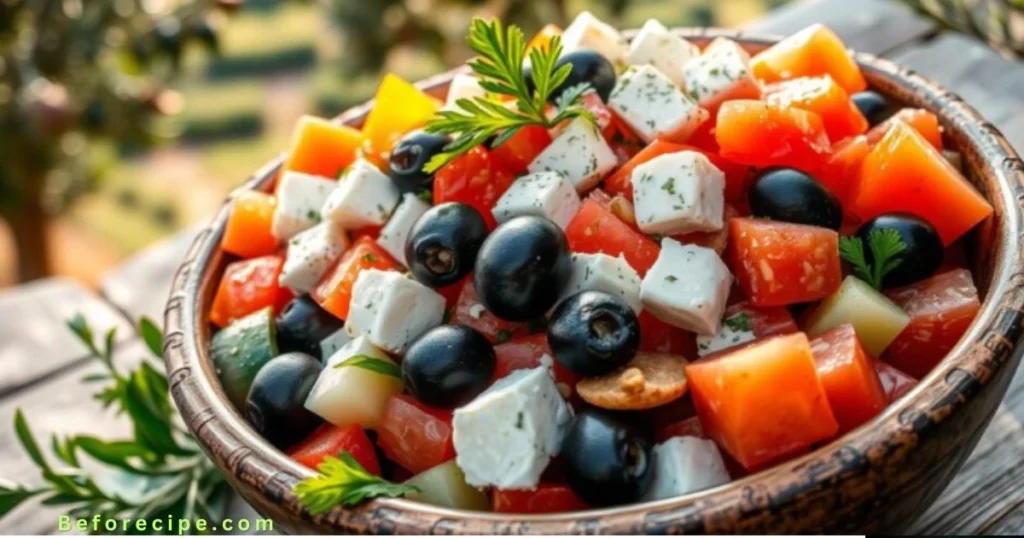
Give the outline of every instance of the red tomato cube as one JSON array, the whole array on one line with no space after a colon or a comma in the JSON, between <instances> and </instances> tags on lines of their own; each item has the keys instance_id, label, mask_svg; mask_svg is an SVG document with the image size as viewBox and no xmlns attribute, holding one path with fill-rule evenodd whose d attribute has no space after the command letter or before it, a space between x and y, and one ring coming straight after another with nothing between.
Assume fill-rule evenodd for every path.
<instances>
[{"instance_id":1,"label":"red tomato cube","mask_svg":"<svg viewBox=\"0 0 1024 538\"><path fill-rule=\"evenodd\" d=\"M517 336L527 335L527 325L524 323L508 321L497 317L485 309L478 294L471 275L465 278L449 323L468 326L478 331L493 343L503 343Z\"/></svg>"},{"instance_id":2,"label":"red tomato cube","mask_svg":"<svg viewBox=\"0 0 1024 538\"><path fill-rule=\"evenodd\" d=\"M312 469L316 469L327 455L337 457L340 451L347 452L369 472L380 477L381 472L374 445L360 426L354 425L342 428L329 424L325 424L316 430L300 443L288 451L289 457L301 464Z\"/></svg>"},{"instance_id":3,"label":"red tomato cube","mask_svg":"<svg viewBox=\"0 0 1024 538\"><path fill-rule=\"evenodd\" d=\"M369 236L362 236L343 254L335 266L324 275L319 283L310 293L311 297L326 310L340 319L347 319L352 296L352 290L361 271L372 268L383 270L400 270L400 265Z\"/></svg>"},{"instance_id":4,"label":"red tomato cube","mask_svg":"<svg viewBox=\"0 0 1024 538\"><path fill-rule=\"evenodd\" d=\"M571 252L584 253L603 253L613 256L623 255L628 263L642 276L653 266L660 252L660 247L645 235L633 229L609 211L603 208L593 200L587 199L583 203L581 208L566 228L566 234Z\"/></svg>"},{"instance_id":5,"label":"red tomato cube","mask_svg":"<svg viewBox=\"0 0 1024 538\"><path fill-rule=\"evenodd\" d=\"M869 123L850 98L849 94L829 76L825 75L820 77L805 77L782 82L767 88L765 92L767 102L785 107L794 107L816 113L821 117L826 132L830 140L840 140L847 137L866 133Z\"/></svg>"},{"instance_id":6,"label":"red tomato cube","mask_svg":"<svg viewBox=\"0 0 1024 538\"><path fill-rule=\"evenodd\" d=\"M496 365L493 378L495 381L504 377L516 370L537 368L542 365L542 357L546 356L553 359L553 354L548 346L546 332L526 336L518 337L494 347L496 358ZM559 363L553 362L553 369L556 382L563 383L574 389L577 378L572 372L564 368Z\"/></svg>"},{"instance_id":7,"label":"red tomato cube","mask_svg":"<svg viewBox=\"0 0 1024 538\"><path fill-rule=\"evenodd\" d=\"M568 486L560 484L541 483L533 490L497 490L493 491L492 510L497 513L531 514L554 513L560 513L584 510L589 508Z\"/></svg>"},{"instance_id":8,"label":"red tomato cube","mask_svg":"<svg viewBox=\"0 0 1024 538\"><path fill-rule=\"evenodd\" d=\"M820 116L815 113L791 107L785 107L760 101L738 100L725 102L719 110L715 131L715 138L720 148L720 156L742 164L760 167L781 166L792 167L807 171L813 171L821 167L828 158L831 146Z\"/></svg>"},{"instance_id":9,"label":"red tomato cube","mask_svg":"<svg viewBox=\"0 0 1024 538\"><path fill-rule=\"evenodd\" d=\"M659 319L646 310L640 313L638 320L641 335L639 351L651 353L663 353L693 357L696 353L696 346L693 333L684 330L669 324Z\"/></svg>"},{"instance_id":10,"label":"red tomato cube","mask_svg":"<svg viewBox=\"0 0 1024 538\"><path fill-rule=\"evenodd\" d=\"M235 320L267 307L272 307L275 314L280 312L293 297L293 293L278 284L284 262L283 256L271 255L232 263L228 265L218 287L210 311L210 322L219 327L225 327Z\"/></svg>"},{"instance_id":11,"label":"red tomato cube","mask_svg":"<svg viewBox=\"0 0 1024 538\"><path fill-rule=\"evenodd\" d=\"M526 173L529 164L552 142L552 138L545 127L538 125L532 125L521 128L510 138L498 146L491 149L491 154L497 163L510 172L517 175Z\"/></svg>"},{"instance_id":12,"label":"red tomato cube","mask_svg":"<svg viewBox=\"0 0 1024 538\"><path fill-rule=\"evenodd\" d=\"M429 408L407 395L398 395L389 399L381 424L377 430L378 438L377 443L388 458L412 473L419 473L455 458L455 453L452 438L451 413L445 411Z\"/></svg>"},{"instance_id":13,"label":"red tomato cube","mask_svg":"<svg viewBox=\"0 0 1024 538\"><path fill-rule=\"evenodd\" d=\"M807 450L813 443L833 437L840 428L830 409L827 396L818 375L808 339L803 332L772 338L715 358L697 361L686 366L686 375L693 400L702 426L707 435L749 471L761 469Z\"/></svg>"},{"instance_id":14,"label":"red tomato cube","mask_svg":"<svg viewBox=\"0 0 1024 538\"><path fill-rule=\"evenodd\" d=\"M819 227L747 218L733 218L729 225L730 231L727 259L738 283L754 306L780 306L818 300L839 289L842 278L838 246L838 235L835 231Z\"/></svg>"},{"instance_id":15,"label":"red tomato cube","mask_svg":"<svg viewBox=\"0 0 1024 538\"><path fill-rule=\"evenodd\" d=\"M939 363L960 339L976 316L980 308L980 300L969 269L953 269L905 287L888 291L884 293L911 317L910 323L887 348L884 358L895 367L918 379L927 375L935 365Z\"/></svg>"},{"instance_id":16,"label":"red tomato cube","mask_svg":"<svg viewBox=\"0 0 1024 538\"><path fill-rule=\"evenodd\" d=\"M884 390L888 404L900 398L916 386L918 381L912 377L901 371L884 361L875 361L874 364Z\"/></svg>"},{"instance_id":17,"label":"red tomato cube","mask_svg":"<svg viewBox=\"0 0 1024 538\"><path fill-rule=\"evenodd\" d=\"M496 158L483 147L477 147L459 156L438 170L435 174L433 190L433 204L438 205L445 202L460 202L470 205L480 213L491 229L497 226L497 222L492 213L493 206L515 180L515 175L499 163Z\"/></svg>"},{"instance_id":18,"label":"red tomato cube","mask_svg":"<svg viewBox=\"0 0 1024 538\"><path fill-rule=\"evenodd\" d=\"M812 352L816 361L818 374L827 396L832 411L840 427L839 433L843 434L857 427L875 417L884 409L888 402L884 389L874 366L875 360L868 355L863 348L852 325L843 324L820 335L811 341Z\"/></svg>"}]
</instances>

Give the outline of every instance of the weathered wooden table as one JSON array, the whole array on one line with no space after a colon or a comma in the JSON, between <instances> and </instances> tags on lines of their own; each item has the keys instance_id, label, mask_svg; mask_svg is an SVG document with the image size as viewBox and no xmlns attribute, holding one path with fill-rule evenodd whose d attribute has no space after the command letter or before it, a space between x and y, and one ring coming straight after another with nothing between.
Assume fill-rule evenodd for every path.
<instances>
[{"instance_id":1,"label":"weathered wooden table","mask_svg":"<svg viewBox=\"0 0 1024 538\"><path fill-rule=\"evenodd\" d=\"M144 315L161 321L164 301L174 269L191 241L191 233L186 232L163 244L153 247L112 272L104 281L99 296L66 279L50 279L0 293L0 477L20 481L35 481L35 468L19 448L9 426L15 408L23 408L40 435L52 432L88 432L100 435L124 434L123 425L94 405L79 379L96 366L61 325L74 312L82 312L95 327L119 327L118 360L132 361L146 354L129 321ZM971 38L939 31L933 23L887 0L807 0L786 7L751 25L751 31L786 34L818 21L833 27L854 49L889 57L943 83L959 93L999 127L1016 147L1024 149L1024 62L1007 60ZM970 459L934 506L911 529L919 534L1024 534L1024 371L1017 375L1004 402ZM29 503L0 523L1 533L42 533L55 530L58 510ZM245 513L245 506L236 502L232 513Z\"/></svg>"}]
</instances>

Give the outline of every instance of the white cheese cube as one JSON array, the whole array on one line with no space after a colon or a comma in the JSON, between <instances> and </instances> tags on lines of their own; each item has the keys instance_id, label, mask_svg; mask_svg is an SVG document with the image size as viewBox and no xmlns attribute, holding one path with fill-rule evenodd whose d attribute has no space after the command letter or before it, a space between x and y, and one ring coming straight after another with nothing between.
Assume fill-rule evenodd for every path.
<instances>
[{"instance_id":1,"label":"white cheese cube","mask_svg":"<svg viewBox=\"0 0 1024 538\"><path fill-rule=\"evenodd\" d=\"M406 193L385 226L384 225L376 242L396 260L408 267L405 255L405 245L411 231L417 220L431 207L412 193Z\"/></svg>"},{"instance_id":2,"label":"white cheese cube","mask_svg":"<svg viewBox=\"0 0 1024 538\"><path fill-rule=\"evenodd\" d=\"M658 258L642 281L640 297L644 308L666 323L700 334L714 335L718 330L732 283L732 275L714 250L694 245L684 245L670 238L665 238Z\"/></svg>"},{"instance_id":3,"label":"white cheese cube","mask_svg":"<svg viewBox=\"0 0 1024 538\"><path fill-rule=\"evenodd\" d=\"M632 40L626 59L630 65L652 65L679 87L685 87L684 65L690 60L699 56L701 52L697 46L671 32L657 20L649 18Z\"/></svg>"},{"instance_id":4,"label":"white cheese cube","mask_svg":"<svg viewBox=\"0 0 1024 538\"><path fill-rule=\"evenodd\" d=\"M324 274L348 247L348 238L345 230L331 222L324 222L294 236L288 243L286 257L279 280L280 285L287 287L300 294L309 292L317 283Z\"/></svg>"},{"instance_id":5,"label":"white cheese cube","mask_svg":"<svg viewBox=\"0 0 1024 538\"><path fill-rule=\"evenodd\" d=\"M365 356L387 362L393 362L384 352L371 344L367 338L354 339L328 358L325 366L307 397L304 407L340 428L355 424L371 429L377 427L381 421L389 399L403 391L402 381L394 377L356 366L336 367L354 356Z\"/></svg>"},{"instance_id":6,"label":"white cheese cube","mask_svg":"<svg viewBox=\"0 0 1024 538\"><path fill-rule=\"evenodd\" d=\"M345 327L351 336L366 336L371 343L389 352L399 353L426 331L441 324L443 320L445 299L432 289L397 272L369 269L361 272L353 287L350 311Z\"/></svg>"},{"instance_id":7,"label":"white cheese cube","mask_svg":"<svg viewBox=\"0 0 1024 538\"><path fill-rule=\"evenodd\" d=\"M381 226L386 222L399 201L400 192L387 175L383 174L377 167L363 159L358 159L344 174L339 180L337 187L330 195L324 204L322 212L325 219L330 220L347 229L351 229L367 226Z\"/></svg>"},{"instance_id":8,"label":"white cheese cube","mask_svg":"<svg viewBox=\"0 0 1024 538\"><path fill-rule=\"evenodd\" d=\"M702 55L688 62L684 68L686 88L690 96L706 107L728 99L744 97L755 98L760 94L760 86L753 76L749 67L750 57L746 50L736 42L725 38L716 38L705 50Z\"/></svg>"},{"instance_id":9,"label":"white cheese cube","mask_svg":"<svg viewBox=\"0 0 1024 538\"><path fill-rule=\"evenodd\" d=\"M641 279L638 273L628 264L623 257L614 257L601 253L594 254L580 253L575 253L571 255L572 267L572 273L563 293L556 305L566 298L582 291L601 291L620 298L638 314L642 311L642 304L640 300Z\"/></svg>"},{"instance_id":10,"label":"white cheese cube","mask_svg":"<svg viewBox=\"0 0 1024 538\"><path fill-rule=\"evenodd\" d=\"M684 92L669 78L651 65L632 66L621 74L609 98L608 106L632 129L634 133L646 142L651 142L658 137L674 140L685 140L708 119L709 114Z\"/></svg>"},{"instance_id":11,"label":"white cheese cube","mask_svg":"<svg viewBox=\"0 0 1024 538\"><path fill-rule=\"evenodd\" d=\"M499 199L491 212L500 224L515 217L529 215L540 216L548 219L564 229L575 215L581 205L581 200L572 183L558 172L539 172L519 177Z\"/></svg>"},{"instance_id":12,"label":"white cheese cube","mask_svg":"<svg viewBox=\"0 0 1024 538\"><path fill-rule=\"evenodd\" d=\"M338 185L337 181L323 177L289 171L281 176L276 194L277 204L272 223L272 232L280 241L286 241L302 231L312 227L322 221L321 209L329 195Z\"/></svg>"},{"instance_id":13,"label":"white cheese cube","mask_svg":"<svg viewBox=\"0 0 1024 538\"><path fill-rule=\"evenodd\" d=\"M671 438L653 448L654 470L652 468L653 482L642 500L651 501L671 498L729 483L730 478L721 454L713 441L689 436Z\"/></svg>"},{"instance_id":14,"label":"white cheese cube","mask_svg":"<svg viewBox=\"0 0 1024 538\"><path fill-rule=\"evenodd\" d=\"M641 230L650 234L674 235L695 232L707 232L719 230L723 225L725 176L704 154L691 150L661 155L636 167L631 174L634 196L634 209L637 223Z\"/></svg>"},{"instance_id":15,"label":"white cheese cube","mask_svg":"<svg viewBox=\"0 0 1024 538\"><path fill-rule=\"evenodd\" d=\"M600 133L584 118L576 118L528 165L529 172L534 173L550 171L559 173L568 179L579 193L588 191L597 185L604 176L617 165L617 157Z\"/></svg>"},{"instance_id":16,"label":"white cheese cube","mask_svg":"<svg viewBox=\"0 0 1024 538\"><path fill-rule=\"evenodd\" d=\"M629 46L627 40L612 26L600 20L588 11L582 11L563 32L561 38L564 53L582 49L592 49L608 59L617 70L625 64L625 59Z\"/></svg>"},{"instance_id":17,"label":"white cheese cube","mask_svg":"<svg viewBox=\"0 0 1024 538\"><path fill-rule=\"evenodd\" d=\"M352 338L343 327L325 338L320 342L321 356L325 361L328 359L352 340Z\"/></svg>"},{"instance_id":18,"label":"white cheese cube","mask_svg":"<svg viewBox=\"0 0 1024 538\"><path fill-rule=\"evenodd\" d=\"M481 86L478 78L469 74L461 73L454 76L449 86L446 100L445 109L457 109L456 101L460 99L465 99L482 98L486 96L486 92Z\"/></svg>"},{"instance_id":19,"label":"white cheese cube","mask_svg":"<svg viewBox=\"0 0 1024 538\"><path fill-rule=\"evenodd\" d=\"M501 379L468 404L456 410L453 419L453 440L456 453L456 464L464 471L467 483L476 487L497 487L503 489L530 489L536 487L543 471L550 461L559 451L572 416L571 410L560 394L549 370L542 366L534 369L518 370Z\"/></svg>"},{"instance_id":20,"label":"white cheese cube","mask_svg":"<svg viewBox=\"0 0 1024 538\"><path fill-rule=\"evenodd\" d=\"M716 334L712 336L704 335L697 335L696 340L698 356L703 357L723 350L732 348L756 340L757 337L751 325L750 314L742 310L722 320L721 326Z\"/></svg>"}]
</instances>

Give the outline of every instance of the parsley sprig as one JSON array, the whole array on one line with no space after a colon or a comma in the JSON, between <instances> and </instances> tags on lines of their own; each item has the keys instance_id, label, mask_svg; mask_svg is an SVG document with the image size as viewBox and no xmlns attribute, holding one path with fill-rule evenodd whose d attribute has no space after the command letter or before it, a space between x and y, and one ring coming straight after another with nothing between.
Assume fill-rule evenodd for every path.
<instances>
[{"instance_id":1,"label":"parsley sprig","mask_svg":"<svg viewBox=\"0 0 1024 538\"><path fill-rule=\"evenodd\" d=\"M314 515L322 514L337 506L351 506L375 497L400 497L419 491L415 486L393 483L370 473L349 453L341 451L337 457L327 456L317 468L319 475L305 479L295 486L294 491L300 502Z\"/></svg>"},{"instance_id":2,"label":"parsley sprig","mask_svg":"<svg viewBox=\"0 0 1024 538\"><path fill-rule=\"evenodd\" d=\"M885 276L899 266L902 261L902 255L907 247L897 230L884 228L876 228L871 231L868 237L869 248L871 256L869 261L863 242L860 237L850 236L840 238L839 249L841 257L853 266L855 275L876 289L881 290Z\"/></svg>"},{"instance_id":3,"label":"parsley sprig","mask_svg":"<svg viewBox=\"0 0 1024 538\"><path fill-rule=\"evenodd\" d=\"M557 112L550 118L546 115L547 102L552 93L568 79L572 69L570 65L555 66L562 52L560 37L554 36L547 47L536 47L527 52L523 31L516 25L505 26L497 19L489 20L476 18L471 22L468 39L469 47L479 55L468 63L479 78L481 87L491 94L513 97L515 109L488 96L456 100L456 110L441 110L424 128L429 132L456 136L442 153L435 155L424 167L425 172L432 173L456 157L496 136L492 148L502 144L524 127L535 125L551 128L565 120L581 117L595 123L593 114L578 103L588 84L581 84L565 89L557 101ZM531 64L533 87L531 91L522 67L527 55Z\"/></svg>"}]
</instances>

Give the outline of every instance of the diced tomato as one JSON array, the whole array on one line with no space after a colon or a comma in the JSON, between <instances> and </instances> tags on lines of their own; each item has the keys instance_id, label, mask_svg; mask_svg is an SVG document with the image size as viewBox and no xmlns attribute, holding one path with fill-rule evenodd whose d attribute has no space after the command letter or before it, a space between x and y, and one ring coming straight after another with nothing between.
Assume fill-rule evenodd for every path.
<instances>
[{"instance_id":1,"label":"diced tomato","mask_svg":"<svg viewBox=\"0 0 1024 538\"><path fill-rule=\"evenodd\" d=\"M646 147L646 143L641 139L635 135L632 131L618 116L612 113L612 128L607 130L611 133L606 137L606 140L617 157L617 164L620 166L626 163L642 150Z\"/></svg>"},{"instance_id":2,"label":"diced tomato","mask_svg":"<svg viewBox=\"0 0 1024 538\"><path fill-rule=\"evenodd\" d=\"M278 246L277 238L272 233L273 216L276 209L276 199L271 195L256 191L242 191L231 202L230 211L221 243L222 248L227 252L246 258L250 258L274 254Z\"/></svg>"},{"instance_id":3,"label":"diced tomato","mask_svg":"<svg viewBox=\"0 0 1024 538\"><path fill-rule=\"evenodd\" d=\"M352 295L352 290L361 271L372 268L383 270L400 270L399 264L369 236L363 236L355 242L341 257L335 266L327 272L310 294L315 301L326 310L342 320L347 319Z\"/></svg>"},{"instance_id":4,"label":"diced tomato","mask_svg":"<svg viewBox=\"0 0 1024 538\"><path fill-rule=\"evenodd\" d=\"M478 331L493 343L501 343L509 340L515 336L521 336L527 334L527 324L509 321L499 318L486 310L482 304L479 296L476 291L473 279L469 276L465 278L450 320L451 324L465 325Z\"/></svg>"},{"instance_id":5,"label":"diced tomato","mask_svg":"<svg viewBox=\"0 0 1024 538\"><path fill-rule=\"evenodd\" d=\"M889 403L893 402L906 394L917 385L917 380L884 361L875 361L874 365Z\"/></svg>"},{"instance_id":6,"label":"diced tomato","mask_svg":"<svg viewBox=\"0 0 1024 538\"><path fill-rule=\"evenodd\" d=\"M938 118L935 114L924 109L914 108L904 108L882 123L871 129L867 134L867 140L870 145L877 144L886 134L896 121L902 121L914 129L920 134L934 147L939 151L943 151L942 130Z\"/></svg>"},{"instance_id":7,"label":"diced tomato","mask_svg":"<svg viewBox=\"0 0 1024 538\"><path fill-rule=\"evenodd\" d=\"M720 230L712 232L694 232L686 234L673 236L672 237L684 244L694 244L713 249L720 255L724 252L727 246L729 233L728 222L733 218L737 218L741 215L732 205L727 203L724 207L723 212L723 221L724 225Z\"/></svg>"},{"instance_id":8,"label":"diced tomato","mask_svg":"<svg viewBox=\"0 0 1024 538\"><path fill-rule=\"evenodd\" d=\"M723 314L723 320L736 318L743 315L742 324L748 324L754 336L754 340L723 348L705 356L705 358L714 357L726 354L737 348L747 346L757 341L774 336L784 335L799 332L800 330L788 309L781 306L756 306L747 301L741 301L729 305Z\"/></svg>"},{"instance_id":9,"label":"diced tomato","mask_svg":"<svg viewBox=\"0 0 1024 538\"><path fill-rule=\"evenodd\" d=\"M613 256L623 255L627 262L642 276L653 266L660 252L660 247L645 235L633 229L613 214L592 200L584 200L581 208L566 228L566 234L571 251L581 253L603 253Z\"/></svg>"},{"instance_id":10,"label":"diced tomato","mask_svg":"<svg viewBox=\"0 0 1024 538\"><path fill-rule=\"evenodd\" d=\"M446 311L449 311L449 317L454 314L454 311L462 292L463 287L472 277L467 276L460 281L450 285L435 289L436 292L445 298Z\"/></svg>"},{"instance_id":11,"label":"diced tomato","mask_svg":"<svg viewBox=\"0 0 1024 538\"><path fill-rule=\"evenodd\" d=\"M636 222L635 207L631 201L621 194L611 196L600 188L590 191L586 199L592 200L606 210L613 214L626 224L636 231L641 232Z\"/></svg>"},{"instance_id":12,"label":"diced tomato","mask_svg":"<svg viewBox=\"0 0 1024 538\"><path fill-rule=\"evenodd\" d=\"M354 162L362 143L362 133L352 127L335 124L325 119L309 116L299 119L294 135L290 152L283 169L331 178L335 178L347 167Z\"/></svg>"},{"instance_id":13,"label":"diced tomato","mask_svg":"<svg viewBox=\"0 0 1024 538\"><path fill-rule=\"evenodd\" d=\"M491 156L505 169L514 174L522 174L526 172L529 164L551 143L552 139L546 128L538 125L532 125L521 128L510 138L497 147L491 149Z\"/></svg>"},{"instance_id":14,"label":"diced tomato","mask_svg":"<svg viewBox=\"0 0 1024 538\"><path fill-rule=\"evenodd\" d=\"M445 411L429 408L407 395L398 395L392 397L388 402L381 425L377 429L378 439L377 443L388 458L412 473L419 473L454 458L455 454L452 437L451 415Z\"/></svg>"},{"instance_id":15,"label":"diced tomato","mask_svg":"<svg viewBox=\"0 0 1024 538\"><path fill-rule=\"evenodd\" d=\"M826 132L830 140L840 140L847 137L863 134L868 130L869 123L850 98L848 93L829 76L825 75L820 77L806 77L785 81L766 89L766 101L785 107L794 107L816 113L821 117Z\"/></svg>"},{"instance_id":16,"label":"diced tomato","mask_svg":"<svg viewBox=\"0 0 1024 538\"><path fill-rule=\"evenodd\" d=\"M874 418L885 408L888 402L885 392L874 365L875 360L868 356L860 342L852 325L843 324L816 337L811 343L812 352L816 362L818 374L827 396L832 411L840 427L839 434L847 432Z\"/></svg>"},{"instance_id":17,"label":"diced tomato","mask_svg":"<svg viewBox=\"0 0 1024 538\"><path fill-rule=\"evenodd\" d=\"M976 316L980 308L980 300L970 272L966 269L954 269L899 289L889 290L885 294L911 317L911 321L889 346L885 353L885 359L897 368L918 379L923 378L958 342Z\"/></svg>"},{"instance_id":18,"label":"diced tomato","mask_svg":"<svg viewBox=\"0 0 1024 538\"><path fill-rule=\"evenodd\" d=\"M820 24L815 24L782 40L771 47L754 56L751 61L751 68L754 75L764 82L769 83L801 77L828 75L838 83L847 93L851 94L867 89L867 84L859 68L838 36L828 28Z\"/></svg>"},{"instance_id":19,"label":"diced tomato","mask_svg":"<svg viewBox=\"0 0 1024 538\"><path fill-rule=\"evenodd\" d=\"M352 425L342 428L326 423L311 434L299 444L291 448L288 452L289 457L301 464L312 469L316 469L326 456L337 456L339 452L347 452L369 472L380 477L381 471L374 446L362 428L357 425Z\"/></svg>"},{"instance_id":20,"label":"diced tomato","mask_svg":"<svg viewBox=\"0 0 1024 538\"><path fill-rule=\"evenodd\" d=\"M276 315L293 297L293 293L286 288L280 286L278 281L283 267L284 260L282 256L270 255L236 262L228 265L221 280L210 310L210 322L219 327L225 327L235 320L262 309L272 307Z\"/></svg>"},{"instance_id":21,"label":"diced tomato","mask_svg":"<svg viewBox=\"0 0 1024 538\"><path fill-rule=\"evenodd\" d=\"M548 345L546 332L536 334L518 337L494 347L496 358L496 365L494 375L494 380L501 379L516 370L536 368L542 364L542 356L554 357ZM567 384L571 388L575 386L578 377L555 361L553 367L555 381Z\"/></svg>"},{"instance_id":22,"label":"diced tomato","mask_svg":"<svg viewBox=\"0 0 1024 538\"><path fill-rule=\"evenodd\" d=\"M497 163L492 154L482 147L477 147L451 161L435 173L434 190L434 206L446 202L460 202L468 204L479 211L492 230L498 224L492 213L493 206L515 180L516 176Z\"/></svg>"},{"instance_id":23,"label":"diced tomato","mask_svg":"<svg viewBox=\"0 0 1024 538\"><path fill-rule=\"evenodd\" d=\"M662 155L682 151L697 151L703 154L718 168L726 175L725 197L727 201L734 201L745 197L748 184L753 175L751 169L747 166L740 164L716 154L689 144L678 144L660 140L656 140L639 152L631 159L606 178L604 182L604 190L611 194L620 194L630 200L634 199L631 179L632 171L638 166Z\"/></svg>"},{"instance_id":24,"label":"diced tomato","mask_svg":"<svg viewBox=\"0 0 1024 538\"><path fill-rule=\"evenodd\" d=\"M612 138L619 126L613 121L614 115L601 98L595 89L589 89L581 96L580 103L581 106L592 113L596 121L597 126L603 137L607 140Z\"/></svg>"},{"instance_id":25,"label":"diced tomato","mask_svg":"<svg viewBox=\"0 0 1024 538\"><path fill-rule=\"evenodd\" d=\"M813 171L821 167L827 159L831 148L822 120L816 113L790 107L785 107L760 101L738 100L724 103L719 110L715 135L722 156L742 164L761 167L778 166L794 167L806 171Z\"/></svg>"},{"instance_id":26,"label":"diced tomato","mask_svg":"<svg viewBox=\"0 0 1024 538\"><path fill-rule=\"evenodd\" d=\"M840 200L843 207L847 206L856 189L856 185L859 180L861 166L870 149L866 136L855 136L841 141L833 147L830 155L821 170L815 174L815 178Z\"/></svg>"},{"instance_id":27,"label":"diced tomato","mask_svg":"<svg viewBox=\"0 0 1024 538\"><path fill-rule=\"evenodd\" d=\"M717 111L696 130L687 141L687 144L697 148L708 154L719 154L720 148L715 138L715 134L717 119Z\"/></svg>"},{"instance_id":28,"label":"diced tomato","mask_svg":"<svg viewBox=\"0 0 1024 538\"><path fill-rule=\"evenodd\" d=\"M356 229L351 232L351 240L356 241L365 236L375 241L378 239L382 226L375 226L371 225Z\"/></svg>"},{"instance_id":29,"label":"diced tomato","mask_svg":"<svg viewBox=\"0 0 1024 538\"><path fill-rule=\"evenodd\" d=\"M665 353L693 357L696 353L696 346L693 334L663 322L648 311L642 311L638 318L641 337L639 351L651 353Z\"/></svg>"},{"instance_id":30,"label":"diced tomato","mask_svg":"<svg viewBox=\"0 0 1024 538\"><path fill-rule=\"evenodd\" d=\"M424 93L411 84L390 73L384 76L374 98L373 108L368 115L362 129L362 135L364 139L363 150L370 159L380 166L387 163L387 156L395 142L405 134L424 125L434 115L441 105L440 101Z\"/></svg>"},{"instance_id":31,"label":"diced tomato","mask_svg":"<svg viewBox=\"0 0 1024 538\"><path fill-rule=\"evenodd\" d=\"M655 437L656 442L661 443L673 437L685 436L696 437L703 439L709 438L705 433L701 424L698 416L693 416L677 422L671 423L657 429Z\"/></svg>"},{"instance_id":32,"label":"diced tomato","mask_svg":"<svg viewBox=\"0 0 1024 538\"><path fill-rule=\"evenodd\" d=\"M992 214L993 208L951 164L915 130L901 122L896 122L883 138L865 157L856 194L849 210L865 221L883 213L904 212L918 216L934 226L945 244L951 243Z\"/></svg>"},{"instance_id":33,"label":"diced tomato","mask_svg":"<svg viewBox=\"0 0 1024 538\"><path fill-rule=\"evenodd\" d=\"M760 469L804 451L814 443L834 436L839 427L830 409L825 391L818 377L809 342L803 332L772 338L713 359L696 361L686 366L686 375L692 396L703 430L748 471Z\"/></svg>"},{"instance_id":34,"label":"diced tomato","mask_svg":"<svg viewBox=\"0 0 1024 538\"><path fill-rule=\"evenodd\" d=\"M589 508L567 485L542 483L532 490L495 490L492 499L492 508L495 513L531 514L552 513L560 513L584 510Z\"/></svg>"},{"instance_id":35,"label":"diced tomato","mask_svg":"<svg viewBox=\"0 0 1024 538\"><path fill-rule=\"evenodd\" d=\"M555 24L549 23L543 27L532 37L527 46L527 51L534 48L541 47L547 47L550 43L553 36L562 36L562 29Z\"/></svg>"},{"instance_id":36,"label":"diced tomato","mask_svg":"<svg viewBox=\"0 0 1024 538\"><path fill-rule=\"evenodd\" d=\"M841 265L838 249L838 235L835 231L824 228L749 218L734 218L729 222L730 234L726 257L739 285L753 304L759 306L782 306L821 299L838 289L842 281Z\"/></svg>"}]
</instances>

